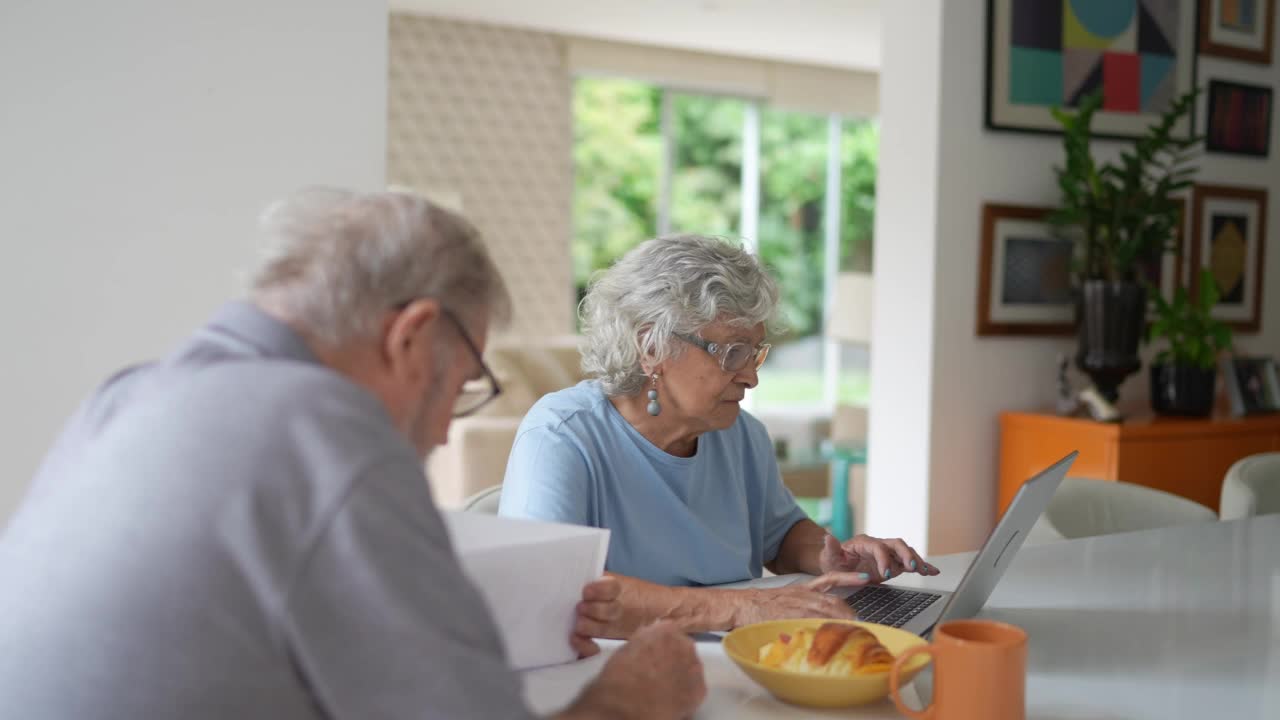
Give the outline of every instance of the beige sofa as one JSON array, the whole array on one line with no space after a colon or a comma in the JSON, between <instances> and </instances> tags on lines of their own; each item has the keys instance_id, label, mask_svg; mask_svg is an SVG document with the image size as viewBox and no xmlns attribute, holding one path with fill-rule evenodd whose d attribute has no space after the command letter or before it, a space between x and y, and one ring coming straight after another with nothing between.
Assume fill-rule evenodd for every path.
<instances>
[{"instance_id":1,"label":"beige sofa","mask_svg":"<svg viewBox=\"0 0 1280 720\"><path fill-rule=\"evenodd\" d=\"M466 498L481 490L501 483L518 426L531 406L543 395L571 386L582 380L577 336L564 336L532 342L497 340L486 350L485 359L502 386L502 394L474 416L454 420L450 428L448 443L435 451L427 461L427 473L434 498L442 508L458 508Z\"/></svg>"}]
</instances>

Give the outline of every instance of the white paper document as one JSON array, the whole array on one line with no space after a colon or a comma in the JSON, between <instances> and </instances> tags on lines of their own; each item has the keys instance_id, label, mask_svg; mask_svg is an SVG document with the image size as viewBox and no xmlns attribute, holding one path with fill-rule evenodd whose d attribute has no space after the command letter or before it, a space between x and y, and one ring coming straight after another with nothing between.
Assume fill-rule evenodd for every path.
<instances>
[{"instance_id":1,"label":"white paper document","mask_svg":"<svg viewBox=\"0 0 1280 720\"><path fill-rule=\"evenodd\" d=\"M609 530L461 512L444 512L443 514L461 564L481 592L501 632L510 661L519 670L573 661L576 657L569 640L583 586L602 575L608 548Z\"/></svg>"}]
</instances>

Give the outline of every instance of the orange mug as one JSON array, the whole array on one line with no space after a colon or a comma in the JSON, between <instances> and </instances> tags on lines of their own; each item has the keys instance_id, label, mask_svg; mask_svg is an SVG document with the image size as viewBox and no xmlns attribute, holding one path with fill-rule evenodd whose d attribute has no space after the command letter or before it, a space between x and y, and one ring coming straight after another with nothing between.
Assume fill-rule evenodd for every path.
<instances>
[{"instance_id":1,"label":"orange mug","mask_svg":"<svg viewBox=\"0 0 1280 720\"><path fill-rule=\"evenodd\" d=\"M898 710L909 717L924 720L1023 720L1025 716L1025 684L1027 649L1027 635L1021 628L1004 623L986 620L959 620L943 623L935 629L932 644L914 647L897 657L890 676L891 696ZM933 702L921 711L912 710L903 703L899 694L901 668L909 658L921 652L930 653L934 659L934 683Z\"/></svg>"}]
</instances>

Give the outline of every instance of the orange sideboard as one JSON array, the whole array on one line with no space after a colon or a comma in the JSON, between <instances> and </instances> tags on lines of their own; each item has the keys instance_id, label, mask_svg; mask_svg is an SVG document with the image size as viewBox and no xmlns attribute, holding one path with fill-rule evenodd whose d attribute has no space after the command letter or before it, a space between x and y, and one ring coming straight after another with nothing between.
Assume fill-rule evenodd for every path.
<instances>
[{"instance_id":1,"label":"orange sideboard","mask_svg":"<svg viewBox=\"0 0 1280 720\"><path fill-rule=\"evenodd\" d=\"M996 517L1001 516L1023 482L1072 450L1081 451L1068 476L1128 482L1175 493L1217 510L1222 482L1228 468L1236 461L1251 454L1280 450L1280 414L1242 418L1224 417L1189 419L1138 417L1119 423L1101 423L1084 419L1032 413L1008 412L1000 414L1000 470Z\"/></svg>"}]
</instances>

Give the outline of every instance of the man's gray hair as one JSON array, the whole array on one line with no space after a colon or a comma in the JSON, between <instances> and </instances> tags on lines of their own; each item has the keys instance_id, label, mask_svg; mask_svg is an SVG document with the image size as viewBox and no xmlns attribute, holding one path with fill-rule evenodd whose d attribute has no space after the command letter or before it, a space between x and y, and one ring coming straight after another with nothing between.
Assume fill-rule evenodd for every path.
<instances>
[{"instance_id":1,"label":"man's gray hair","mask_svg":"<svg viewBox=\"0 0 1280 720\"><path fill-rule=\"evenodd\" d=\"M656 364L681 352L685 346L676 339L677 334L695 335L713 322L724 321L736 326L752 327L760 323L774 324L779 295L777 285L755 257L741 247L722 239L695 235L659 237L639 245L593 281L579 308L584 337L582 368L587 375L597 380L607 396L630 395L643 390L648 380L640 363L646 359Z\"/></svg>"},{"instance_id":2,"label":"man's gray hair","mask_svg":"<svg viewBox=\"0 0 1280 720\"><path fill-rule=\"evenodd\" d=\"M376 336L387 313L399 303L431 296L469 323L477 323L484 312L498 324L508 321L512 305L505 285L473 226L460 216L409 192L362 193L334 188L306 188L268 207L259 222L265 241L264 255L248 280L253 298L277 310L314 340L331 347Z\"/></svg>"}]
</instances>

